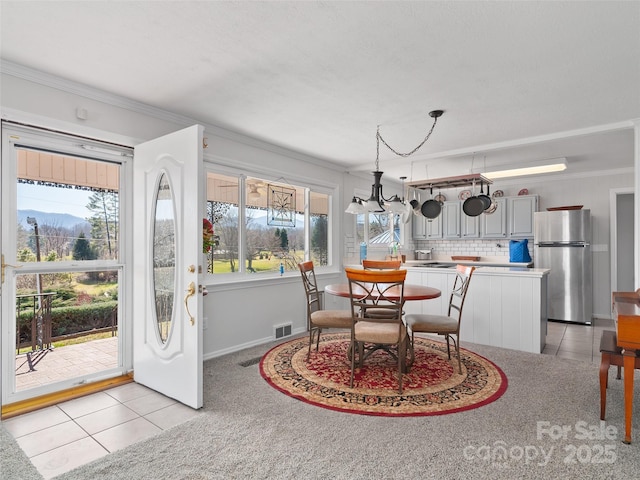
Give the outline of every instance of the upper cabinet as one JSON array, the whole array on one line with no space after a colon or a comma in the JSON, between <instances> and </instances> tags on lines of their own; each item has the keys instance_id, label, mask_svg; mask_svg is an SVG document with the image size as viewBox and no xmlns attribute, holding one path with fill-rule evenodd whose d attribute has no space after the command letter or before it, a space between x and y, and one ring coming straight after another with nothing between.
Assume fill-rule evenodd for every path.
<instances>
[{"instance_id":1,"label":"upper cabinet","mask_svg":"<svg viewBox=\"0 0 640 480\"><path fill-rule=\"evenodd\" d=\"M537 212L538 197L534 195L529 196L507 197L508 230L509 237L514 238L518 238L533 237L534 225L534 212Z\"/></svg>"},{"instance_id":2,"label":"upper cabinet","mask_svg":"<svg viewBox=\"0 0 640 480\"><path fill-rule=\"evenodd\" d=\"M480 235L480 218L482 215L474 217L466 215L462 209L461 214L461 238L478 238ZM462 207L462 201L461 203L461 209Z\"/></svg>"},{"instance_id":3,"label":"upper cabinet","mask_svg":"<svg viewBox=\"0 0 640 480\"><path fill-rule=\"evenodd\" d=\"M412 219L412 237L417 240L434 239L438 239L442 238L443 232L442 233L443 215L441 214L434 219L428 219L421 214L419 215L414 215Z\"/></svg>"},{"instance_id":4,"label":"upper cabinet","mask_svg":"<svg viewBox=\"0 0 640 480\"><path fill-rule=\"evenodd\" d=\"M493 213L483 213L476 217L469 217L463 213L462 201L448 201L444 203L441 214L435 220L428 220L420 215L413 218L413 238L418 240L439 239L467 239L480 238L493 239L516 238L528 238L533 237L533 224L534 212L537 211L538 198L535 194L526 196L506 197L493 197L496 207Z\"/></svg>"},{"instance_id":5,"label":"upper cabinet","mask_svg":"<svg viewBox=\"0 0 640 480\"><path fill-rule=\"evenodd\" d=\"M462 209L461 208L461 202L457 201L448 201L443 204L441 215L442 217L442 222L443 238L451 239L461 238L461 224L460 222Z\"/></svg>"},{"instance_id":6,"label":"upper cabinet","mask_svg":"<svg viewBox=\"0 0 640 480\"><path fill-rule=\"evenodd\" d=\"M491 213L484 213L480 215L481 231L481 237L486 238L506 238L508 234L507 225L507 211L506 206L507 202L507 198L503 197L492 198L496 206L495 210Z\"/></svg>"}]
</instances>

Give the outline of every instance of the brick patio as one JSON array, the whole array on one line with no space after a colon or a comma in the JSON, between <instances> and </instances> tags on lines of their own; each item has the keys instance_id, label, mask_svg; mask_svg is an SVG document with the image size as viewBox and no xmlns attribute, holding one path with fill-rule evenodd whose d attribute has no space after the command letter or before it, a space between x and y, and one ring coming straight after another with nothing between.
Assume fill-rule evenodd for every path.
<instances>
[{"instance_id":1,"label":"brick patio","mask_svg":"<svg viewBox=\"0 0 640 480\"><path fill-rule=\"evenodd\" d=\"M118 337L111 337L37 352L31 354L34 371L30 371L26 353L16 356L16 390L20 391L63 380L97 372L103 370L118 367Z\"/></svg>"}]
</instances>

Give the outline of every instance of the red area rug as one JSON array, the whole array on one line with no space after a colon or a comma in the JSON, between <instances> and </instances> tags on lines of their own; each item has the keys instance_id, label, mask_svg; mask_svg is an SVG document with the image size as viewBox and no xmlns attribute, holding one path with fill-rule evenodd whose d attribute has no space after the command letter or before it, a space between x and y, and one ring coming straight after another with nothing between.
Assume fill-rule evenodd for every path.
<instances>
[{"instance_id":1,"label":"red area rug","mask_svg":"<svg viewBox=\"0 0 640 480\"><path fill-rule=\"evenodd\" d=\"M313 348L309 362L306 361L308 337L295 339L276 346L264 355L260 363L260 372L270 385L288 395L308 403L333 410L366 415L395 416L419 416L447 414L480 407L496 400L507 390L507 377L495 364L483 357L462 348L462 374L458 374L457 360L453 354L450 362L447 358L446 344L428 339L415 337L415 361L409 373L403 376L403 395L398 394L396 362L384 351L376 351L367 359L363 368L356 368L353 388L349 388L350 364L347 355L349 344L349 333L328 334L321 335L319 352Z\"/></svg>"}]
</instances>

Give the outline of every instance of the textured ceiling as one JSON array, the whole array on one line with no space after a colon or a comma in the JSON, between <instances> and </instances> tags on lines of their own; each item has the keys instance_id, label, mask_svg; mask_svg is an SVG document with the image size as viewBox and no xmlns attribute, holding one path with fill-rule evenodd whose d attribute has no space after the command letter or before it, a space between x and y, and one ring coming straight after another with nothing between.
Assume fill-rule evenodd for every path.
<instances>
[{"instance_id":1,"label":"textured ceiling","mask_svg":"<svg viewBox=\"0 0 640 480\"><path fill-rule=\"evenodd\" d=\"M640 1L573 2L399 2L147 2L1 1L1 59L72 80L341 165L352 171L371 171L376 155L375 127L396 150L410 151L422 140L433 122L426 113L437 108L445 110L430 140L414 155L404 160L381 147L380 166L387 176L440 176L469 172L471 159L491 165L566 156L572 171L632 166L633 158L633 131L611 131L609 126L640 118ZM563 132L582 132L603 130L601 134L564 137ZM602 154L609 160L603 168Z\"/></svg>"}]
</instances>

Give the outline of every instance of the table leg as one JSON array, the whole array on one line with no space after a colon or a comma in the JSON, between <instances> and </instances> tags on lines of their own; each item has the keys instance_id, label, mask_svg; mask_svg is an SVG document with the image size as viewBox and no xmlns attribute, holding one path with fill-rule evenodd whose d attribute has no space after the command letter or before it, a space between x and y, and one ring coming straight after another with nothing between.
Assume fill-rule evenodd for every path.
<instances>
[{"instance_id":1,"label":"table leg","mask_svg":"<svg viewBox=\"0 0 640 480\"><path fill-rule=\"evenodd\" d=\"M633 400L634 376L635 359L637 358L634 350L625 349L623 362L624 368L624 397L625 419L625 437L623 441L626 444L631 444L631 439L632 422Z\"/></svg>"}]
</instances>

